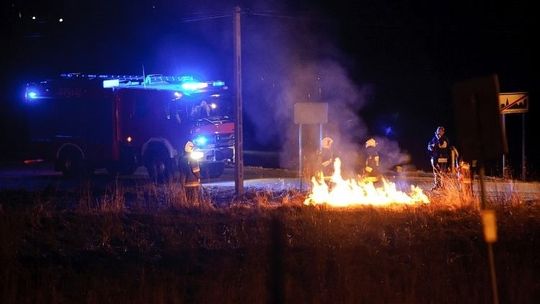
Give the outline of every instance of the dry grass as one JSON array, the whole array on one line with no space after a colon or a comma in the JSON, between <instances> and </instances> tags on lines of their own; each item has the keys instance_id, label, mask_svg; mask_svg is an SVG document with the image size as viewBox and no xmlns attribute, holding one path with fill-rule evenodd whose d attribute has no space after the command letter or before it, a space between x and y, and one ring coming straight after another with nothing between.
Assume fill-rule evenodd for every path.
<instances>
[{"instance_id":1,"label":"dry grass","mask_svg":"<svg viewBox=\"0 0 540 304\"><path fill-rule=\"evenodd\" d=\"M446 190L434 195L430 205L380 208L371 207L334 209L324 206L302 206L306 193L294 190L275 192L268 190L249 190L241 197L235 197L231 190L205 189L194 196L175 184L159 185L149 184L126 186L114 182L100 191L89 183L74 191L47 190L40 192L0 191L0 259L5 267L1 268L1 303L187 303L271 303L492 303L485 247L476 199L464 197L449 184ZM501 303L533 303L539 296L540 208L536 202L525 202L511 195L511 200L490 201L498 216L499 240L494 245Z\"/></svg>"},{"instance_id":2,"label":"dry grass","mask_svg":"<svg viewBox=\"0 0 540 304\"><path fill-rule=\"evenodd\" d=\"M478 209L482 207L479 181L474 181L475 186L475 190L468 189L452 174L447 174L442 177L443 188L430 194L431 205L437 208L446 208L455 209L472 207ZM487 208L492 208L489 206L520 206L528 203L527 199L521 196L520 193L514 190L507 191L501 190L486 196L486 201L484 202ZM506 181L505 183L512 184L512 181ZM536 200L540 200L538 196Z\"/></svg>"}]
</instances>

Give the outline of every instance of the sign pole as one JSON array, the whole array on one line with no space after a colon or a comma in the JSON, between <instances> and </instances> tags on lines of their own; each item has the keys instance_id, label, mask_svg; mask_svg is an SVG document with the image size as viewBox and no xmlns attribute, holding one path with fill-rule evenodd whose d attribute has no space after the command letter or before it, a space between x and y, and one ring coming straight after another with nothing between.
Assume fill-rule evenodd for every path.
<instances>
[{"instance_id":1,"label":"sign pole","mask_svg":"<svg viewBox=\"0 0 540 304\"><path fill-rule=\"evenodd\" d=\"M499 93L499 108L502 115L502 125L503 131L506 137L505 119L505 115L508 114L520 113L524 115L522 115L522 135L521 158L521 179L524 180L526 179L526 164L525 141L525 115L528 111L529 101L527 92L510 92L508 93ZM509 174L506 163L505 155L503 153L503 178L507 178Z\"/></svg>"},{"instance_id":2,"label":"sign pole","mask_svg":"<svg viewBox=\"0 0 540 304\"><path fill-rule=\"evenodd\" d=\"M485 184L485 160L499 160L501 156L507 153L506 137L502 130L502 118L503 110L513 103L504 99L501 104L497 74L493 74L486 77L471 79L458 83L453 87L454 103L454 109L467 110L460 111L456 121L459 141L463 149L463 159L472 161L476 160L479 166L480 194L480 209L484 231L484 238L487 245L493 301L494 304L499 304L494 256L492 245L496 240L496 220L495 211L487 207ZM499 105L496 104L499 98Z\"/></svg>"},{"instance_id":3,"label":"sign pole","mask_svg":"<svg viewBox=\"0 0 540 304\"><path fill-rule=\"evenodd\" d=\"M503 152L502 157L502 176L503 178L507 178L508 176L508 174L506 166L506 156ZM502 119L501 126L504 136L507 136L506 131L506 114L502 113Z\"/></svg>"},{"instance_id":4,"label":"sign pole","mask_svg":"<svg viewBox=\"0 0 540 304\"><path fill-rule=\"evenodd\" d=\"M303 190L303 173L302 175L303 168L302 163L303 165L302 146L302 124L299 124L299 143L298 141L299 147L299 170L298 174L300 181L300 190Z\"/></svg>"},{"instance_id":5,"label":"sign pole","mask_svg":"<svg viewBox=\"0 0 540 304\"><path fill-rule=\"evenodd\" d=\"M303 190L303 156L302 125L313 125L320 124L319 132L322 132L322 124L328 122L328 103L318 102L299 102L294 104L294 123L299 125L298 130L299 130L298 139L299 162L298 169L299 170L298 175L300 179L300 190Z\"/></svg>"},{"instance_id":6,"label":"sign pole","mask_svg":"<svg viewBox=\"0 0 540 304\"><path fill-rule=\"evenodd\" d=\"M522 180L525 180L526 178L526 162L525 143L525 113L523 113L522 116L522 169L521 176Z\"/></svg>"}]
</instances>

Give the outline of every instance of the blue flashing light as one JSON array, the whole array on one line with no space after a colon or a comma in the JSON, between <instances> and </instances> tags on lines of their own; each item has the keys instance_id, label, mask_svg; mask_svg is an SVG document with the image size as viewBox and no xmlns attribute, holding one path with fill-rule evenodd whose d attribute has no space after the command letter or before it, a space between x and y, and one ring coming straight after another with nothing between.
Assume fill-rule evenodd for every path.
<instances>
[{"instance_id":1,"label":"blue flashing light","mask_svg":"<svg viewBox=\"0 0 540 304\"><path fill-rule=\"evenodd\" d=\"M118 87L119 85L119 79L112 79L108 80L104 80L103 83L103 88L109 88Z\"/></svg>"},{"instance_id":2,"label":"blue flashing light","mask_svg":"<svg viewBox=\"0 0 540 304\"><path fill-rule=\"evenodd\" d=\"M187 82L181 84L182 89L188 91L194 91L203 89L208 87L208 83L204 82Z\"/></svg>"},{"instance_id":3,"label":"blue flashing light","mask_svg":"<svg viewBox=\"0 0 540 304\"><path fill-rule=\"evenodd\" d=\"M394 135L393 134L394 132L392 127L390 126L388 126L384 128L384 132L386 136Z\"/></svg>"},{"instance_id":4,"label":"blue flashing light","mask_svg":"<svg viewBox=\"0 0 540 304\"><path fill-rule=\"evenodd\" d=\"M222 81L214 81L213 84L214 87L224 86L226 84Z\"/></svg>"},{"instance_id":5,"label":"blue flashing light","mask_svg":"<svg viewBox=\"0 0 540 304\"><path fill-rule=\"evenodd\" d=\"M30 99L37 99L38 97L38 93L34 91L29 91L27 94L27 98Z\"/></svg>"},{"instance_id":6,"label":"blue flashing light","mask_svg":"<svg viewBox=\"0 0 540 304\"><path fill-rule=\"evenodd\" d=\"M27 86L26 90L25 88L24 97L25 101L29 103L34 103L40 99L44 98L45 97L40 94L40 90L38 88L31 86Z\"/></svg>"},{"instance_id":7,"label":"blue flashing light","mask_svg":"<svg viewBox=\"0 0 540 304\"><path fill-rule=\"evenodd\" d=\"M181 82L192 82L194 81L194 77L190 75L183 75L185 76L181 76L180 79Z\"/></svg>"},{"instance_id":8,"label":"blue flashing light","mask_svg":"<svg viewBox=\"0 0 540 304\"><path fill-rule=\"evenodd\" d=\"M195 138L194 141L197 146L202 146L206 145L207 141L208 143L208 138L204 136L199 136Z\"/></svg>"}]
</instances>

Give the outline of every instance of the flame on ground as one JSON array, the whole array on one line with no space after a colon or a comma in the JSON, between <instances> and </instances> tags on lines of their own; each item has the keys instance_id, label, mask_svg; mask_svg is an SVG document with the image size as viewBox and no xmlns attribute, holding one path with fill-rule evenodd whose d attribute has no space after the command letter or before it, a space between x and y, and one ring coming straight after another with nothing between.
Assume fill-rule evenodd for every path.
<instances>
[{"instance_id":1,"label":"flame on ground","mask_svg":"<svg viewBox=\"0 0 540 304\"><path fill-rule=\"evenodd\" d=\"M364 179L354 180L355 179L344 180L341 174L341 161L337 157L334 163L334 172L330 180L331 188L321 175L317 177L312 177L312 190L304 202L305 205L320 205L325 204L336 207L348 207L365 205L384 206L396 204L405 204L410 205L420 203L429 203L429 199L418 186L411 185L408 194L397 189L395 184L382 178L382 186L376 187L373 182L368 179Z\"/></svg>"}]
</instances>

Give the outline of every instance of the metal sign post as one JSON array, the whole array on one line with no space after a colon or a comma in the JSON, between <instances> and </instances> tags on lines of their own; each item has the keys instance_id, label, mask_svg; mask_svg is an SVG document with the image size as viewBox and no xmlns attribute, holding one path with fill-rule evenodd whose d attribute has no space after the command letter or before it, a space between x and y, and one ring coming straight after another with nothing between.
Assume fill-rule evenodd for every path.
<instances>
[{"instance_id":1,"label":"metal sign post","mask_svg":"<svg viewBox=\"0 0 540 304\"><path fill-rule=\"evenodd\" d=\"M467 161L478 161L479 167L480 195L481 193L480 208L485 238L487 244L491 283L494 304L498 304L498 293L494 257L492 245L496 240L495 212L488 207L485 196L484 171L484 160L497 160L507 152L506 138L503 132L500 108L497 108L497 100L499 96L499 87L497 75L490 75L485 77L470 79L455 84L453 90L455 111L460 110L455 117L460 142L463 150L463 159Z\"/></svg>"},{"instance_id":2,"label":"metal sign post","mask_svg":"<svg viewBox=\"0 0 540 304\"><path fill-rule=\"evenodd\" d=\"M504 134L506 134L506 114L522 114L522 127L521 168L521 179L524 180L526 179L526 164L525 141L525 115L528 111L529 101L527 92L511 92L507 93L499 93L499 106L502 117L502 125ZM503 178L508 176L506 160L504 153L502 158Z\"/></svg>"},{"instance_id":3,"label":"metal sign post","mask_svg":"<svg viewBox=\"0 0 540 304\"><path fill-rule=\"evenodd\" d=\"M302 150L303 146L302 137L302 124L320 124L319 131L322 134L322 124L327 123L328 119L328 103L316 102L305 102L303 103L296 103L294 106L294 123L299 125L299 142L298 140L299 148L299 169L298 176L300 180L300 189L303 190L303 155ZM319 134L319 138L323 135Z\"/></svg>"}]
</instances>

